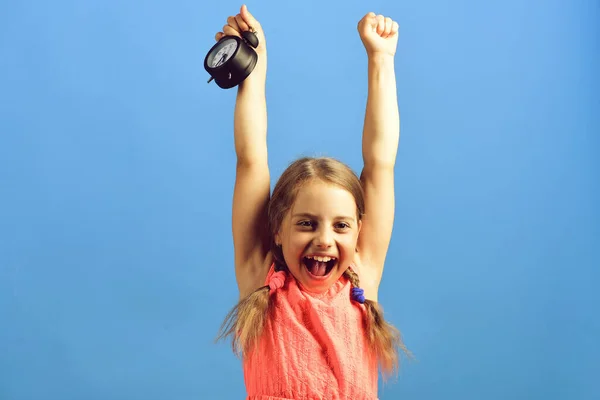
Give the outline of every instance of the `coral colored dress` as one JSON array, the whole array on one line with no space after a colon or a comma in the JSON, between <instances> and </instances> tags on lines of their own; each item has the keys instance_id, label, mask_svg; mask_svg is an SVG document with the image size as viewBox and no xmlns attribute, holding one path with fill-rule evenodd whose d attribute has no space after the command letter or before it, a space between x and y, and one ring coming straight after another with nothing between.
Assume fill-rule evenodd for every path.
<instances>
[{"instance_id":1,"label":"coral colored dress","mask_svg":"<svg viewBox=\"0 0 600 400\"><path fill-rule=\"evenodd\" d=\"M244 376L248 396L247 400L313 399L336 400L340 399L365 400L376 400L378 379L377 359L369 349L365 334L364 321L364 305L351 300L350 291L352 285L344 275L325 294L315 294L305 291L289 273L283 286L270 295L271 311L257 347L243 362ZM272 265L267 277L267 283L274 271Z\"/></svg>"}]
</instances>

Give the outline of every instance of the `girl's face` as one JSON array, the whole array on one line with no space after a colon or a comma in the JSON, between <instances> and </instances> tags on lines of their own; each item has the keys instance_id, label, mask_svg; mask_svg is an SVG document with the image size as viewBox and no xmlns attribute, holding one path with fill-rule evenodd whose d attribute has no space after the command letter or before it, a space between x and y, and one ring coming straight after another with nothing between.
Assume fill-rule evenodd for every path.
<instances>
[{"instance_id":1,"label":"girl's face","mask_svg":"<svg viewBox=\"0 0 600 400\"><path fill-rule=\"evenodd\" d=\"M357 205L351 193L337 186L325 183L319 180L313 180L303 185L298 192L294 203L286 215L279 230L275 236L276 245L281 245L284 257L289 270L305 289L314 292L325 292L333 285L353 262L361 223L357 218Z\"/></svg>"}]
</instances>

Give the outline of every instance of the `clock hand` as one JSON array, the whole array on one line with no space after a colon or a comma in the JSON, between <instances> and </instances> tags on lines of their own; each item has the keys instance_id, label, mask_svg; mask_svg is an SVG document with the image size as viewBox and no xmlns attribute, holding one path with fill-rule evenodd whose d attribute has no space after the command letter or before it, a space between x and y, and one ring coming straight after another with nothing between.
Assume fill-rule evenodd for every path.
<instances>
[{"instance_id":1,"label":"clock hand","mask_svg":"<svg viewBox=\"0 0 600 400\"><path fill-rule=\"evenodd\" d=\"M215 66L219 66L224 63L227 57L227 54L224 54L219 61Z\"/></svg>"}]
</instances>

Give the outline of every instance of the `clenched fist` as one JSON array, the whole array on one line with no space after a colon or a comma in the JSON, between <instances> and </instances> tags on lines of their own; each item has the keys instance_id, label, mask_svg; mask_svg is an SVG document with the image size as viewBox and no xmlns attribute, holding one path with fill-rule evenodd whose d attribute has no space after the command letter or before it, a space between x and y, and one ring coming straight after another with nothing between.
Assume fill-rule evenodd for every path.
<instances>
[{"instance_id":1,"label":"clenched fist","mask_svg":"<svg viewBox=\"0 0 600 400\"><path fill-rule=\"evenodd\" d=\"M370 12L359 21L357 29L369 57L380 54L394 56L396 51L398 40L398 36L399 24L388 17Z\"/></svg>"}]
</instances>

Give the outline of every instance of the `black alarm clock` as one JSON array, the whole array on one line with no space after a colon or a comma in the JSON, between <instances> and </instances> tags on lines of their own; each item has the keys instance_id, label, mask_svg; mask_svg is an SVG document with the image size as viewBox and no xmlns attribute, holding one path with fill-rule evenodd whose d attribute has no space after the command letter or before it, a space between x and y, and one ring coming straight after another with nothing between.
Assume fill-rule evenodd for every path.
<instances>
[{"instance_id":1,"label":"black alarm clock","mask_svg":"<svg viewBox=\"0 0 600 400\"><path fill-rule=\"evenodd\" d=\"M214 79L217 85L224 89L228 89L238 85L246 79L251 73L255 67L258 60L258 56L254 49L258 46L258 39L255 33L250 31L244 31L241 38L235 36L229 35L222 38L210 49L205 58L204 67L211 77L208 81L209 83Z\"/></svg>"}]
</instances>

